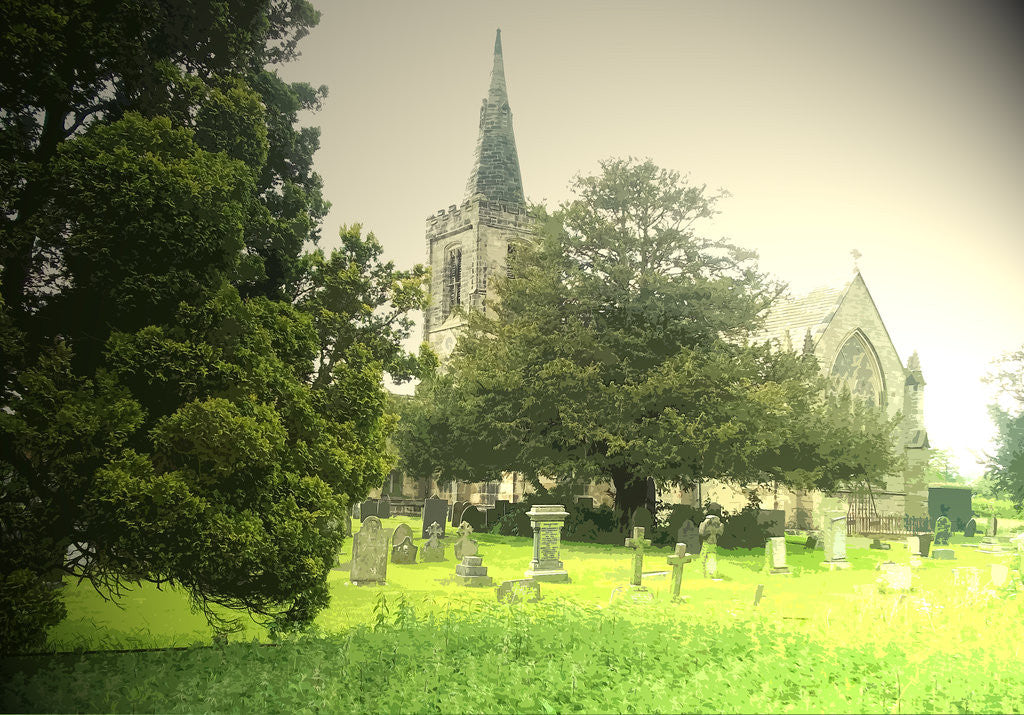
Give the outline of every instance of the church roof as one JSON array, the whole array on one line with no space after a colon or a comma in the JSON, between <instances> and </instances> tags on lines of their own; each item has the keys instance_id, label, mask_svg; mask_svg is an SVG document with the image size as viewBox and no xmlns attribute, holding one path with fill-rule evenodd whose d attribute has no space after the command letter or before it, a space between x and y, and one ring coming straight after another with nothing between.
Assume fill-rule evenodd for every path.
<instances>
[{"instance_id":1,"label":"church roof","mask_svg":"<svg viewBox=\"0 0 1024 715\"><path fill-rule=\"evenodd\" d=\"M785 347L793 347L798 350L802 346L805 335L809 330L812 340L816 343L834 315L849 287L849 284L841 288L819 288L805 296L778 299L769 312L762 330L753 337L756 342L777 341L778 345Z\"/></svg>"},{"instance_id":2,"label":"church roof","mask_svg":"<svg viewBox=\"0 0 1024 715\"><path fill-rule=\"evenodd\" d=\"M480 115L479 133L473 165L466 189L466 198L470 199L481 193L487 200L500 202L521 204L525 203L517 151L512 126L512 116L508 101L500 34L500 28L496 34L493 65L488 93L483 100Z\"/></svg>"}]
</instances>

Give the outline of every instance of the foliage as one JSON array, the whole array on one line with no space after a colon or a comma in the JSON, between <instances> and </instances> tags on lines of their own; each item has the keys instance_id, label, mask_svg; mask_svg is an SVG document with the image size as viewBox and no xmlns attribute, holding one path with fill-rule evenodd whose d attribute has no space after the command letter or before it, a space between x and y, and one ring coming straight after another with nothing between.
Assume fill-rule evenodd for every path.
<instances>
[{"instance_id":1,"label":"foliage","mask_svg":"<svg viewBox=\"0 0 1024 715\"><path fill-rule=\"evenodd\" d=\"M394 423L382 385L383 371L402 381L417 372L417 361L400 347L412 327L408 312L423 306L422 268L402 273L381 258L381 245L357 225L342 228L337 251L314 250L327 207L312 162L320 131L297 126L298 114L317 109L327 89L282 81L272 66L295 56L296 44L319 19L307 0L231 0L211 4L184 2L16 2L0 9L0 48L8 69L0 79L0 415L0 575L15 593L38 592L56 565L115 599L135 580L182 586L197 609L224 631L240 626L216 606L242 609L283 629L307 624L329 601L325 578L340 545L343 508L381 482L394 463L386 442ZM38 598L39 614L23 608L25 623L4 620L4 648L26 647L61 615L60 598ZM80 544L80 556L65 559L68 544Z\"/></svg>"},{"instance_id":2,"label":"foliage","mask_svg":"<svg viewBox=\"0 0 1024 715\"><path fill-rule=\"evenodd\" d=\"M949 450L936 449L932 452L925 470L926 480L930 482L967 485L968 481L960 472L954 456Z\"/></svg>"},{"instance_id":3,"label":"foliage","mask_svg":"<svg viewBox=\"0 0 1024 715\"><path fill-rule=\"evenodd\" d=\"M601 174L575 180L576 198L551 215L537 207L538 236L518 246L511 259L511 278L489 276L489 287L498 295L487 314L469 311L467 327L444 373L422 382L396 442L411 473L470 481L494 479L504 470L520 472L538 488L540 475L567 482L583 479L611 482L622 524L647 498L647 479L653 478L658 488L689 487L708 479L833 489L840 483L876 483L897 467L891 440L892 425L882 414L843 394L828 395L814 357L749 342L781 288L759 273L750 252L696 235L694 224L713 215L717 197L648 161L603 161Z\"/></svg>"},{"instance_id":4,"label":"foliage","mask_svg":"<svg viewBox=\"0 0 1024 715\"><path fill-rule=\"evenodd\" d=\"M1003 499L995 499L977 496L972 496L972 510L975 515L981 517L989 517L994 511L996 516L1001 519L1024 519L1024 509L1017 508L1011 501Z\"/></svg>"},{"instance_id":5,"label":"foliage","mask_svg":"<svg viewBox=\"0 0 1024 715\"><path fill-rule=\"evenodd\" d=\"M995 448L993 453L986 455L986 468L991 477L994 489L1007 495L1018 509L1024 508L1024 346L1018 351L1005 355L997 362L994 371L987 376L986 381L998 387L998 401L989 408L990 416L996 426Z\"/></svg>"}]
</instances>

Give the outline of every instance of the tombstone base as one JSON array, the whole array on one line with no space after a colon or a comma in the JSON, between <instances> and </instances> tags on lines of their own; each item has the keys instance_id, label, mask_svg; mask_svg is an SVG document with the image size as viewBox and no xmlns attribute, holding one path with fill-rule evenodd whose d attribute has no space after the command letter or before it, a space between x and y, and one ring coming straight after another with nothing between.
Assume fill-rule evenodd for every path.
<instances>
[{"instance_id":1,"label":"tombstone base","mask_svg":"<svg viewBox=\"0 0 1024 715\"><path fill-rule=\"evenodd\" d=\"M468 565L461 563L456 566L456 576L468 577L485 576L487 575L487 567L480 565Z\"/></svg>"},{"instance_id":2,"label":"tombstone base","mask_svg":"<svg viewBox=\"0 0 1024 715\"><path fill-rule=\"evenodd\" d=\"M931 553L933 559L944 560L955 560L955 552L951 549L940 548L938 549L932 549Z\"/></svg>"},{"instance_id":3,"label":"tombstone base","mask_svg":"<svg viewBox=\"0 0 1024 715\"><path fill-rule=\"evenodd\" d=\"M434 549L424 546L422 554L422 562L426 563L433 562L442 562L447 560L444 556L444 548Z\"/></svg>"},{"instance_id":4,"label":"tombstone base","mask_svg":"<svg viewBox=\"0 0 1024 715\"><path fill-rule=\"evenodd\" d=\"M979 547L979 552L984 553L1003 553L1002 545L995 539L991 537L985 537L982 541Z\"/></svg>"},{"instance_id":5,"label":"tombstone base","mask_svg":"<svg viewBox=\"0 0 1024 715\"><path fill-rule=\"evenodd\" d=\"M853 567L851 563L845 560L841 561L824 561L821 565L830 569L831 570L840 570L849 568Z\"/></svg>"},{"instance_id":6,"label":"tombstone base","mask_svg":"<svg viewBox=\"0 0 1024 715\"><path fill-rule=\"evenodd\" d=\"M489 587L493 586L493 581L492 577L486 575L464 576L456 574L453 578L454 582L464 586L475 587Z\"/></svg>"},{"instance_id":7,"label":"tombstone base","mask_svg":"<svg viewBox=\"0 0 1024 715\"><path fill-rule=\"evenodd\" d=\"M787 568L772 568L767 572L771 575L790 575L793 573Z\"/></svg>"},{"instance_id":8,"label":"tombstone base","mask_svg":"<svg viewBox=\"0 0 1024 715\"><path fill-rule=\"evenodd\" d=\"M524 572L525 578L531 578L535 580L544 582L565 583L572 582L566 570L536 570L530 569Z\"/></svg>"},{"instance_id":9,"label":"tombstone base","mask_svg":"<svg viewBox=\"0 0 1024 715\"><path fill-rule=\"evenodd\" d=\"M350 584L357 586L385 586L387 581L351 581Z\"/></svg>"}]
</instances>

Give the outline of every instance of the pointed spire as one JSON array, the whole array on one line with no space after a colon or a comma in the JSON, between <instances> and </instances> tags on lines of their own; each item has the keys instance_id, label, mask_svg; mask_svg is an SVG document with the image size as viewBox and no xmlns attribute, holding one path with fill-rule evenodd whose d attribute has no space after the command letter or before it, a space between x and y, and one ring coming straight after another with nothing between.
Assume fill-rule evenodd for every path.
<instances>
[{"instance_id":1,"label":"pointed spire","mask_svg":"<svg viewBox=\"0 0 1024 715\"><path fill-rule=\"evenodd\" d=\"M521 176L512 125L512 116L508 101L500 33L500 28L496 34L493 63L488 94L483 100L480 115L479 133L472 170L467 184L466 198L470 199L481 193L487 200L518 204L525 203Z\"/></svg>"},{"instance_id":2,"label":"pointed spire","mask_svg":"<svg viewBox=\"0 0 1024 715\"><path fill-rule=\"evenodd\" d=\"M805 333L802 351L803 355L814 355L814 342L811 333L810 328L808 328Z\"/></svg>"},{"instance_id":3,"label":"pointed spire","mask_svg":"<svg viewBox=\"0 0 1024 715\"><path fill-rule=\"evenodd\" d=\"M920 372L921 370L920 359L918 354L916 349L908 359L906 367L909 370L913 372Z\"/></svg>"}]
</instances>

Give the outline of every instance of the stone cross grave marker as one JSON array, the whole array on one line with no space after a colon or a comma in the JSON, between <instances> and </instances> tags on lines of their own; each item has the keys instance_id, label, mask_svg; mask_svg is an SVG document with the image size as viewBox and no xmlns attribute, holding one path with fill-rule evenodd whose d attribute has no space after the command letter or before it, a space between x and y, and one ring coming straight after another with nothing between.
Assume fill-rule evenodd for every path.
<instances>
[{"instance_id":1,"label":"stone cross grave marker","mask_svg":"<svg viewBox=\"0 0 1024 715\"><path fill-rule=\"evenodd\" d=\"M700 553L702 557L702 567L705 576L715 577L717 573L717 545L718 537L724 532L724 527L719 516L715 514L708 514L702 522L698 531L702 541Z\"/></svg>"},{"instance_id":2,"label":"stone cross grave marker","mask_svg":"<svg viewBox=\"0 0 1024 715\"><path fill-rule=\"evenodd\" d=\"M684 565L691 562L695 556L687 553L687 548L685 543L677 543L673 554L669 555L667 558L668 563L672 566L672 600L679 600Z\"/></svg>"},{"instance_id":3,"label":"stone cross grave marker","mask_svg":"<svg viewBox=\"0 0 1024 715\"><path fill-rule=\"evenodd\" d=\"M635 550L632 560L633 566L633 571L630 582L632 586L642 586L642 572L644 553L647 547L651 545L651 540L644 538L644 527L634 527L632 538L627 538L624 545Z\"/></svg>"},{"instance_id":4,"label":"stone cross grave marker","mask_svg":"<svg viewBox=\"0 0 1024 715\"><path fill-rule=\"evenodd\" d=\"M436 521L429 526L427 530L429 537L422 549L422 557L424 562L441 562L445 560L444 553L445 547L439 537L443 532L443 527Z\"/></svg>"},{"instance_id":5,"label":"stone cross grave marker","mask_svg":"<svg viewBox=\"0 0 1024 715\"><path fill-rule=\"evenodd\" d=\"M952 530L952 526L950 520L945 515L937 517L935 525L935 532L934 544L939 545L948 546Z\"/></svg>"},{"instance_id":6,"label":"stone cross grave marker","mask_svg":"<svg viewBox=\"0 0 1024 715\"><path fill-rule=\"evenodd\" d=\"M478 543L470 538L473 532L473 528L468 523L462 522L458 531L460 538L455 544L455 554L456 560L461 561L468 556L476 556L478 552Z\"/></svg>"},{"instance_id":7,"label":"stone cross grave marker","mask_svg":"<svg viewBox=\"0 0 1024 715\"><path fill-rule=\"evenodd\" d=\"M379 519L375 516L369 516L363 521L362 528L353 536L353 550L350 577L351 582L358 585L377 583L382 585L386 583L387 556L388 534L382 527Z\"/></svg>"},{"instance_id":8,"label":"stone cross grave marker","mask_svg":"<svg viewBox=\"0 0 1024 715\"><path fill-rule=\"evenodd\" d=\"M788 568L786 560L786 546L785 537L770 537L766 542L766 547L765 568L771 575L790 574L791 572Z\"/></svg>"},{"instance_id":9,"label":"stone cross grave marker","mask_svg":"<svg viewBox=\"0 0 1024 715\"><path fill-rule=\"evenodd\" d=\"M424 501L422 520L421 539L428 539L429 535L429 528L432 523L439 523L441 530L439 535L442 539L445 534L445 526L447 523L447 518L448 502L435 494Z\"/></svg>"},{"instance_id":10,"label":"stone cross grave marker","mask_svg":"<svg viewBox=\"0 0 1024 715\"><path fill-rule=\"evenodd\" d=\"M568 514L561 505L535 505L527 514L530 518L533 531L533 558L524 576L540 581L555 582L570 582L569 576L560 559L560 536L563 523Z\"/></svg>"}]
</instances>

